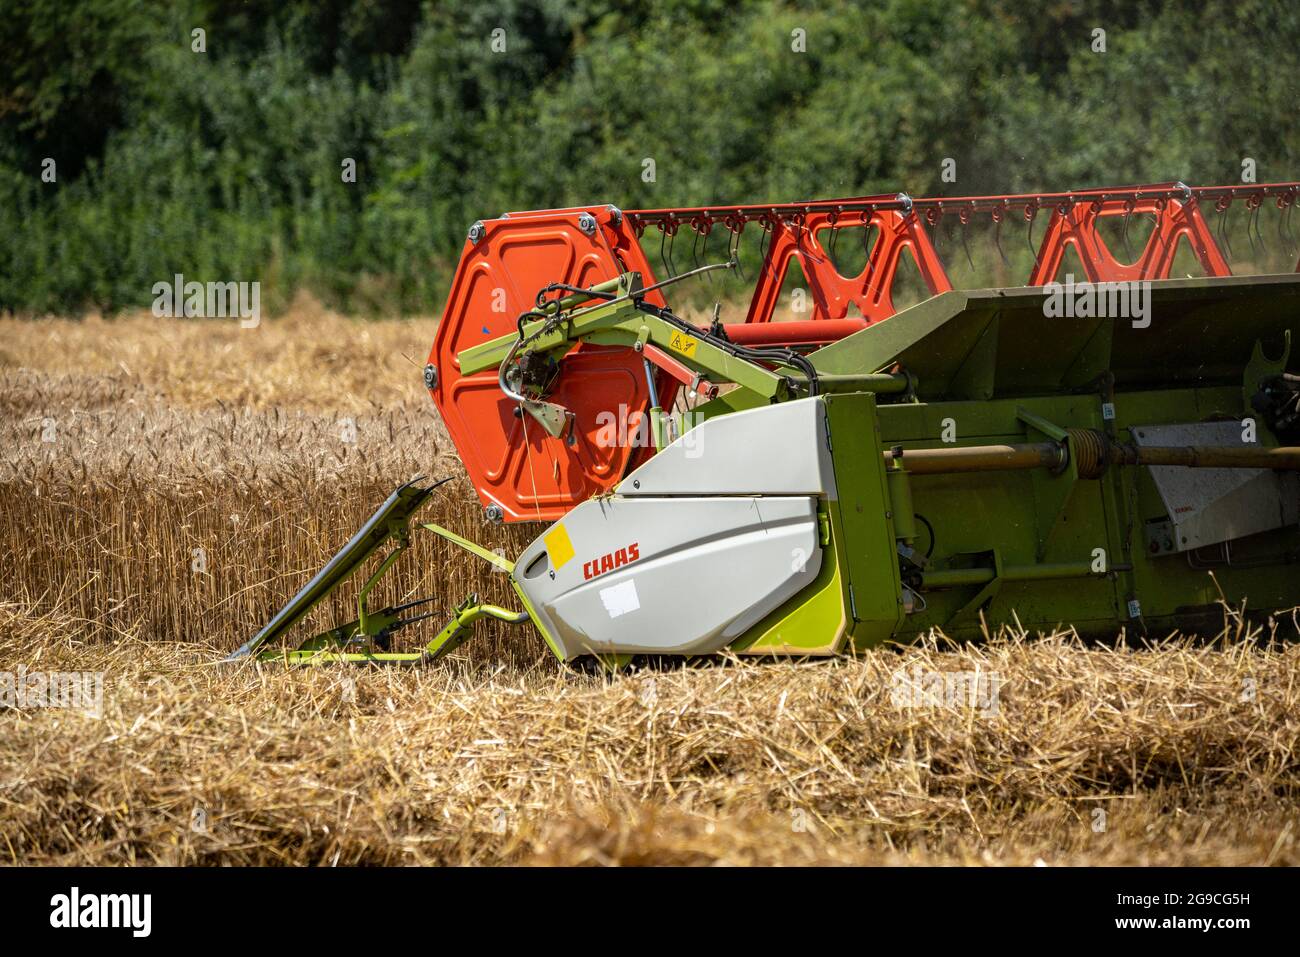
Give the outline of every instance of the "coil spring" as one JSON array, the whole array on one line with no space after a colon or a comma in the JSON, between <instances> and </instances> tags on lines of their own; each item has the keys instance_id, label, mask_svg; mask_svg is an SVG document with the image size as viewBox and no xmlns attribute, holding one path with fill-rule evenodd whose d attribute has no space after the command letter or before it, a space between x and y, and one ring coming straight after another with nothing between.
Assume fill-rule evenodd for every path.
<instances>
[{"instance_id":1,"label":"coil spring","mask_svg":"<svg viewBox=\"0 0 1300 957\"><path fill-rule=\"evenodd\" d=\"M1070 451L1075 461L1079 478L1095 479L1100 477L1108 467L1110 442L1106 435L1096 430L1088 429L1068 428L1067 432Z\"/></svg>"}]
</instances>

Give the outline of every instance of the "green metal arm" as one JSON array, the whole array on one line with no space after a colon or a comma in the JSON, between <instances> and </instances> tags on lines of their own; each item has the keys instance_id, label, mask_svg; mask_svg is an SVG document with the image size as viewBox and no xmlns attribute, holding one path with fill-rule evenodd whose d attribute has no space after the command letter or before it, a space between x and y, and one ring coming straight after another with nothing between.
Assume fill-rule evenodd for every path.
<instances>
[{"instance_id":1,"label":"green metal arm","mask_svg":"<svg viewBox=\"0 0 1300 957\"><path fill-rule=\"evenodd\" d=\"M537 337L528 348L541 352L566 350L578 341L624 346L640 349L648 342L660 347L688 367L715 381L732 382L768 400L788 398L786 378L750 361L733 355L704 338L690 335L668 321L637 309L633 298L641 288L641 274L629 271L618 278L616 287L623 292L619 298L564 315L535 320L524 325L524 338ZM461 351L458 356L461 372L467 375L498 367L506 358L519 338L516 334L509 334ZM563 300L568 305L580 303L581 297L573 296ZM608 291L609 282L593 288L599 291Z\"/></svg>"},{"instance_id":2,"label":"green metal arm","mask_svg":"<svg viewBox=\"0 0 1300 957\"><path fill-rule=\"evenodd\" d=\"M508 573L512 572L515 564L503 556L493 552L439 525L432 523L424 523L422 527L459 546Z\"/></svg>"},{"instance_id":3,"label":"green metal arm","mask_svg":"<svg viewBox=\"0 0 1300 957\"><path fill-rule=\"evenodd\" d=\"M445 479L426 487L419 486L417 479L396 489L342 549L248 642L230 656L228 660L255 654L263 645L281 637L355 572L361 564L392 537L404 543L410 516L424 504L435 489L450 479ZM372 578L365 591L375 584ZM364 616L364 602L361 606L362 620Z\"/></svg>"},{"instance_id":4,"label":"green metal arm","mask_svg":"<svg viewBox=\"0 0 1300 957\"><path fill-rule=\"evenodd\" d=\"M412 482L397 489L328 564L247 643L227 660L254 655L258 660L302 664L348 663L409 664L434 661L451 652L468 638L476 620L490 618L516 624L530 620L528 611L516 612L480 602L475 594L457 606L451 620L423 650L415 652L392 652L387 649L391 634L407 625L431 617L433 613L407 615L408 610L432 601L426 598L372 612L368 608L369 594L409 544L409 519L440 483L424 488ZM358 618L310 637L293 650L262 650L267 643L283 636L314 607L354 574L362 564L391 538L396 544L362 586L357 597ZM423 526L509 573L514 563L440 526L429 524Z\"/></svg>"},{"instance_id":5,"label":"green metal arm","mask_svg":"<svg viewBox=\"0 0 1300 957\"><path fill-rule=\"evenodd\" d=\"M367 598L370 592L382 576L391 566L395 560L409 545L409 538L407 532L403 529L398 540L398 546L385 558L377 569L367 581L358 594L357 604L358 610L358 632L360 636L373 637L377 636L379 626L367 612Z\"/></svg>"},{"instance_id":6,"label":"green metal arm","mask_svg":"<svg viewBox=\"0 0 1300 957\"><path fill-rule=\"evenodd\" d=\"M358 650L341 650L354 642L364 640L358 637L358 622L352 622L313 637L294 650L266 652L257 655L263 661L280 661L296 665L315 665L335 663L369 664L414 664L434 662L453 651L472 635L474 623L483 618L490 618L517 625L531 619L527 611L516 612L478 601L478 595L471 595L457 607L451 619L423 650L412 652L392 652L365 647ZM400 627L416 619L403 619L390 608L369 616L383 634L393 626Z\"/></svg>"},{"instance_id":7,"label":"green metal arm","mask_svg":"<svg viewBox=\"0 0 1300 957\"><path fill-rule=\"evenodd\" d=\"M466 640L472 633L472 625L481 618L491 618L513 624L520 624L528 621L531 617L527 611L515 612L490 604L480 604L476 593L468 598L458 606L451 620L426 647L422 655L432 662L451 652Z\"/></svg>"}]
</instances>

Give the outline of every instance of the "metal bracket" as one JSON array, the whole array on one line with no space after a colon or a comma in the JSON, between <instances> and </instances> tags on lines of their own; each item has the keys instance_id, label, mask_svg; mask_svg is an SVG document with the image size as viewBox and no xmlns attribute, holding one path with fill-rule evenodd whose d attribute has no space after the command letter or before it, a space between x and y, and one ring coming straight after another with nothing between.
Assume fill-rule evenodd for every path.
<instances>
[{"instance_id":1,"label":"metal bracket","mask_svg":"<svg viewBox=\"0 0 1300 957\"><path fill-rule=\"evenodd\" d=\"M514 563L504 557L485 548L439 525L432 523L423 523L422 527L457 545L508 573L512 573L514 569Z\"/></svg>"},{"instance_id":2,"label":"metal bracket","mask_svg":"<svg viewBox=\"0 0 1300 957\"><path fill-rule=\"evenodd\" d=\"M540 423L545 431L554 438L560 437L563 433L571 413L561 405L544 401L527 401L522 403L524 410Z\"/></svg>"},{"instance_id":3,"label":"metal bracket","mask_svg":"<svg viewBox=\"0 0 1300 957\"><path fill-rule=\"evenodd\" d=\"M397 536L400 550L410 516L423 505L436 488L448 481L450 476L427 487L418 486L419 478L396 489L352 538L256 635L230 656L228 660L255 654L261 646L282 636L359 568L361 564L391 538Z\"/></svg>"},{"instance_id":4,"label":"metal bracket","mask_svg":"<svg viewBox=\"0 0 1300 957\"><path fill-rule=\"evenodd\" d=\"M376 570L359 591L357 602L358 613L357 626L357 637L375 638L383 625L377 625L372 621L367 609L367 600L370 592L397 558L409 545L409 536L404 524L398 534L397 547L387 555Z\"/></svg>"},{"instance_id":5,"label":"metal bracket","mask_svg":"<svg viewBox=\"0 0 1300 957\"><path fill-rule=\"evenodd\" d=\"M951 628L958 624L963 619L977 612L987 603L993 600L1000 591L1003 583L1003 565L999 549L990 549L993 565L993 577L965 604L950 617L945 624L945 628Z\"/></svg>"},{"instance_id":6,"label":"metal bracket","mask_svg":"<svg viewBox=\"0 0 1300 957\"><path fill-rule=\"evenodd\" d=\"M1077 461L1070 448L1067 431L1051 422L1022 408L1016 408L1017 418L1026 425L1027 436L1032 442L1035 433L1063 445L1068 452L1063 466L1056 470L1035 469L1029 474L1034 496L1036 526L1038 537L1037 561L1045 562L1054 540L1064 522L1068 507L1075 492L1079 479Z\"/></svg>"},{"instance_id":7,"label":"metal bracket","mask_svg":"<svg viewBox=\"0 0 1300 957\"><path fill-rule=\"evenodd\" d=\"M1288 366L1292 342L1290 329L1285 329L1284 334L1284 345L1281 356L1276 360L1271 359L1265 354L1261 340L1255 341L1251 357L1243 375L1243 409L1254 410L1252 401L1256 394L1261 391L1263 382L1283 374ZM1257 429L1273 440L1269 444L1278 444L1278 440L1261 417L1256 416Z\"/></svg>"}]
</instances>

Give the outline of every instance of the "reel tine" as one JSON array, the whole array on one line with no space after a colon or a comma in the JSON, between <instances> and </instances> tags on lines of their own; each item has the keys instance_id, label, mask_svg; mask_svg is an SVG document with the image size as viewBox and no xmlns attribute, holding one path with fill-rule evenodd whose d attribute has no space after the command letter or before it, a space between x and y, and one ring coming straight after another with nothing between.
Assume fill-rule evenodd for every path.
<instances>
[{"instance_id":1,"label":"reel tine","mask_svg":"<svg viewBox=\"0 0 1300 957\"><path fill-rule=\"evenodd\" d=\"M665 244L667 237L667 230L666 225L662 220L659 224L661 231L660 256L664 272L667 278L671 278L668 268L668 261L665 255Z\"/></svg>"},{"instance_id":2,"label":"reel tine","mask_svg":"<svg viewBox=\"0 0 1300 957\"><path fill-rule=\"evenodd\" d=\"M1296 254L1296 242L1291 223L1291 218L1297 199L1297 195L1294 191L1286 204L1282 215L1279 220L1279 228L1284 234L1288 252L1291 256Z\"/></svg>"},{"instance_id":3,"label":"reel tine","mask_svg":"<svg viewBox=\"0 0 1300 957\"><path fill-rule=\"evenodd\" d=\"M741 265L739 253L741 240L745 226L743 219L739 224L739 228L731 230L731 238L728 244L729 261L735 263L735 267L744 282L749 282L745 274Z\"/></svg>"},{"instance_id":4,"label":"reel tine","mask_svg":"<svg viewBox=\"0 0 1300 957\"><path fill-rule=\"evenodd\" d=\"M973 272L975 268L968 244L968 229L969 217L963 218L959 215L959 222L958 227L960 231L961 242L963 250L968 261L969 266Z\"/></svg>"},{"instance_id":5,"label":"reel tine","mask_svg":"<svg viewBox=\"0 0 1300 957\"><path fill-rule=\"evenodd\" d=\"M864 291L870 289L874 271L869 240L871 228L871 215L868 211L864 211L861 216L862 222L862 246L864 255L863 286Z\"/></svg>"},{"instance_id":6,"label":"reel tine","mask_svg":"<svg viewBox=\"0 0 1300 957\"><path fill-rule=\"evenodd\" d=\"M670 235L667 254L668 258L668 265L670 278L675 278L677 274L675 268L675 263L673 257L673 252L677 231L675 228Z\"/></svg>"},{"instance_id":7,"label":"reel tine","mask_svg":"<svg viewBox=\"0 0 1300 957\"><path fill-rule=\"evenodd\" d=\"M1276 227L1278 242L1289 254L1290 248L1290 243L1288 238L1283 229L1288 219L1289 209L1289 204L1286 204L1283 196L1279 196L1276 204L1279 211L1279 216Z\"/></svg>"},{"instance_id":8,"label":"reel tine","mask_svg":"<svg viewBox=\"0 0 1300 957\"><path fill-rule=\"evenodd\" d=\"M1133 255L1129 238L1129 227L1134 205L1131 199L1126 203L1125 210L1125 215L1122 228L1122 239L1128 262L1132 262L1137 258Z\"/></svg>"},{"instance_id":9,"label":"reel tine","mask_svg":"<svg viewBox=\"0 0 1300 957\"><path fill-rule=\"evenodd\" d=\"M702 254L704 262L708 263L708 246L711 233L711 225L706 222L704 227L702 247ZM710 274L706 272L705 275L707 283L712 286L712 278Z\"/></svg>"},{"instance_id":10,"label":"reel tine","mask_svg":"<svg viewBox=\"0 0 1300 957\"><path fill-rule=\"evenodd\" d=\"M1227 198L1223 202L1222 208L1220 209L1216 231L1223 247L1226 251L1229 259L1236 258L1231 246L1229 229L1228 228L1228 215L1231 205L1231 199Z\"/></svg>"},{"instance_id":11,"label":"reel tine","mask_svg":"<svg viewBox=\"0 0 1300 957\"><path fill-rule=\"evenodd\" d=\"M1003 220L1003 215L1001 211L994 210L993 220L995 225L995 246L1004 265L1008 267L1013 266L1000 243L1000 233Z\"/></svg>"}]
</instances>

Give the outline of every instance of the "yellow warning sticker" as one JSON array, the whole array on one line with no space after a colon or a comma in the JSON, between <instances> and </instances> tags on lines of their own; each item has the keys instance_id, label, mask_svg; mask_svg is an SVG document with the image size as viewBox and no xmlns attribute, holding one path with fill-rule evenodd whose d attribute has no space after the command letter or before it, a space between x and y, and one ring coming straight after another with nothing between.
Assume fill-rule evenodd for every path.
<instances>
[{"instance_id":1,"label":"yellow warning sticker","mask_svg":"<svg viewBox=\"0 0 1300 957\"><path fill-rule=\"evenodd\" d=\"M543 541L553 567L558 570L574 557L575 552L566 530L562 524L557 524L552 530L545 534Z\"/></svg>"},{"instance_id":2,"label":"yellow warning sticker","mask_svg":"<svg viewBox=\"0 0 1300 957\"><path fill-rule=\"evenodd\" d=\"M689 358L694 358L698 343L697 339L681 331L675 331L670 338L668 344L671 349Z\"/></svg>"}]
</instances>

